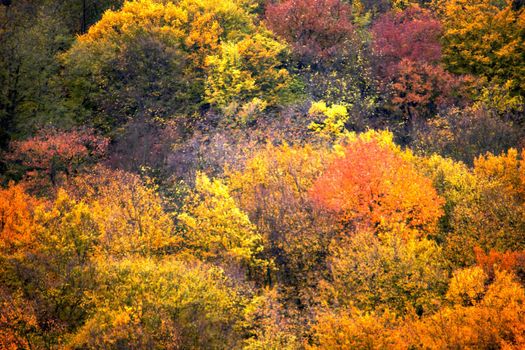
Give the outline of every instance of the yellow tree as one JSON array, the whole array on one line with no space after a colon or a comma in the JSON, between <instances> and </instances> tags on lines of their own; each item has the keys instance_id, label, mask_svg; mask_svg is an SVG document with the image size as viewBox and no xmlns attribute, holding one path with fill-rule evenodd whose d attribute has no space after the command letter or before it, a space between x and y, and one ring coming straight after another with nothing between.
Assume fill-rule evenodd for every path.
<instances>
[{"instance_id":1,"label":"yellow tree","mask_svg":"<svg viewBox=\"0 0 525 350\"><path fill-rule=\"evenodd\" d=\"M89 296L94 308L85 324L70 338L68 348L75 349L93 348L97 349L144 348L167 349L199 349L203 348L224 349L236 348L241 343L235 328L242 319L243 300L236 288L231 287L230 282L220 268L208 266L198 262L184 262L169 258L158 259L130 257L117 262L110 260L102 262L98 265L97 286Z\"/></svg>"},{"instance_id":2,"label":"yellow tree","mask_svg":"<svg viewBox=\"0 0 525 350\"><path fill-rule=\"evenodd\" d=\"M343 105L334 104L329 106L323 101L319 101L312 104L309 110L309 116L325 118L323 120L318 122L314 121L309 126L309 128L318 134L323 138L330 140L341 140L343 137L348 136L349 133L345 125L350 119L347 108Z\"/></svg>"},{"instance_id":3,"label":"yellow tree","mask_svg":"<svg viewBox=\"0 0 525 350\"><path fill-rule=\"evenodd\" d=\"M444 224L447 256L459 266L466 266L475 263L474 247L478 246L486 251L495 250L502 253L508 250L513 251L523 250L525 246L525 218L523 170L523 163L522 156L515 149L511 149L506 153L496 156L489 154L476 158L474 170L455 174L440 175L450 179L454 177L459 186L449 189L444 195L447 199L447 215Z\"/></svg>"},{"instance_id":4,"label":"yellow tree","mask_svg":"<svg viewBox=\"0 0 525 350\"><path fill-rule=\"evenodd\" d=\"M156 187L152 184L145 182L136 175L118 170L114 171L100 166L93 169L92 173L77 177L70 185L70 192L88 204L99 233L97 248L97 253L104 259L110 256L117 258L138 254L143 256L160 255L180 249L180 238L176 234L172 215L164 210L162 199L156 192Z\"/></svg>"},{"instance_id":5,"label":"yellow tree","mask_svg":"<svg viewBox=\"0 0 525 350\"><path fill-rule=\"evenodd\" d=\"M514 10L512 0L504 0L502 6L498 6L497 2L489 0L444 0L439 3L444 27L443 44L443 59L448 68L455 73L464 74L472 74L489 78L499 85L511 84L514 93L523 93L525 86L525 61L522 53L525 49L523 37L525 30L525 13L524 9Z\"/></svg>"},{"instance_id":6,"label":"yellow tree","mask_svg":"<svg viewBox=\"0 0 525 350\"><path fill-rule=\"evenodd\" d=\"M493 283L487 285L484 274L477 268L457 272L453 278L448 295L451 299L453 305L442 308L435 314L425 318L406 323L401 333L407 344L415 348L455 348L490 349L496 348L511 349L522 349L525 345L525 314L524 310L525 300L525 291L521 285L517 283L512 275L506 272L498 272ZM469 301L469 305L464 304L465 299Z\"/></svg>"},{"instance_id":7,"label":"yellow tree","mask_svg":"<svg viewBox=\"0 0 525 350\"><path fill-rule=\"evenodd\" d=\"M108 128L126 122L129 117L166 118L194 112L205 102L222 108L234 100L245 103L256 97L267 99L272 105L286 97L291 78L284 66L286 47L275 39L272 33L257 22L250 2L227 0L184 0L176 2L169 2L150 0L127 1L119 11L107 11L99 22L92 26L86 34L82 35L62 57L66 67L66 80L74 102L85 116L92 117L100 126Z\"/></svg>"},{"instance_id":8,"label":"yellow tree","mask_svg":"<svg viewBox=\"0 0 525 350\"><path fill-rule=\"evenodd\" d=\"M525 149L520 152L511 148L505 153L499 155L499 156L489 153L483 156L479 156L474 162L474 171L476 175L490 181L492 181L502 186L505 191L511 195L515 196L520 201L525 202Z\"/></svg>"},{"instance_id":9,"label":"yellow tree","mask_svg":"<svg viewBox=\"0 0 525 350\"><path fill-rule=\"evenodd\" d=\"M265 264L257 257L262 250L262 238L258 233L246 214L238 208L226 184L219 179L211 180L203 173L198 173L196 178L195 191L178 217L184 229L184 244L189 253L202 259L217 263L224 262L228 264L235 263L252 269Z\"/></svg>"},{"instance_id":10,"label":"yellow tree","mask_svg":"<svg viewBox=\"0 0 525 350\"><path fill-rule=\"evenodd\" d=\"M412 310L420 315L431 313L438 308L446 288L448 275L441 248L433 241L418 236L401 228L396 230L378 234L368 231L357 232L350 236L345 235L333 241L330 247L329 266L329 278L322 282L321 303L336 309L355 306L361 310L369 312L383 312L390 309L400 316L408 315Z\"/></svg>"},{"instance_id":11,"label":"yellow tree","mask_svg":"<svg viewBox=\"0 0 525 350\"><path fill-rule=\"evenodd\" d=\"M273 39L268 32L262 32L245 38L235 43L226 43L222 44L218 53L207 57L206 64L209 71L206 87L206 98L208 102L222 107L226 107L233 102L246 103L255 98L262 99L271 105L275 105L292 97L290 87L291 80L289 73L284 67L283 63L287 54L287 46Z\"/></svg>"},{"instance_id":12,"label":"yellow tree","mask_svg":"<svg viewBox=\"0 0 525 350\"><path fill-rule=\"evenodd\" d=\"M268 144L261 149L255 151L239 169L227 171L231 193L237 200L239 205L248 215L262 237L264 247L263 256L275 264L276 269L268 272L264 280L268 284L280 283L280 288L287 290L282 296L292 301L307 304L313 302L316 292L315 287L325 263L326 251L336 225L329 214L314 206L309 197L308 191L317 177L321 174L327 161L334 157L334 152L327 148L309 145L290 145L286 144L278 146Z\"/></svg>"}]
</instances>

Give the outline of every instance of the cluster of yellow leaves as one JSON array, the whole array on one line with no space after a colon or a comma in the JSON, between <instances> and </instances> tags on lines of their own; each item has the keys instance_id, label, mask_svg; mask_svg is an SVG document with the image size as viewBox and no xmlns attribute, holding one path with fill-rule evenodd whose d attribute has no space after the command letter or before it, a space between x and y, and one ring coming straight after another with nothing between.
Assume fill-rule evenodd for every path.
<instances>
[{"instance_id":1,"label":"cluster of yellow leaves","mask_svg":"<svg viewBox=\"0 0 525 350\"><path fill-rule=\"evenodd\" d=\"M245 342L244 350L294 350L302 347L296 335L291 330L291 325L288 319L285 315L285 311L282 304L278 300L279 296L276 290L265 288L260 295L255 296L246 307L245 312L245 320L247 328L250 330L250 336Z\"/></svg>"},{"instance_id":2,"label":"cluster of yellow leaves","mask_svg":"<svg viewBox=\"0 0 525 350\"><path fill-rule=\"evenodd\" d=\"M444 26L444 36L443 59L451 71L462 74L473 74L487 77L500 85L510 84L514 91L524 91L525 62L522 54L525 49L523 38L525 31L525 10L513 10L513 1L505 0L500 8L496 2L489 0L445 0L438 2Z\"/></svg>"},{"instance_id":3,"label":"cluster of yellow leaves","mask_svg":"<svg viewBox=\"0 0 525 350\"><path fill-rule=\"evenodd\" d=\"M343 307L357 306L361 311L374 311L394 310L398 314L403 314L408 310L417 310L418 314L433 312L439 304L447 279L447 273L440 247L434 242L425 238L421 238L402 230L381 233L377 235L372 232L358 232L333 241L330 247L330 283L323 283L322 304Z\"/></svg>"},{"instance_id":4,"label":"cluster of yellow leaves","mask_svg":"<svg viewBox=\"0 0 525 350\"><path fill-rule=\"evenodd\" d=\"M519 283L515 282L513 276L504 272L497 273L495 281L488 285L481 274L474 270L457 273L452 279L450 294L452 301L433 314L422 317L409 316L404 319L387 310L383 313L363 312L354 308L341 309L336 312L326 312L319 315L317 325L315 326L316 344L313 349L369 348L378 349L446 349L450 348L467 349L521 349L525 344L525 290ZM470 294L478 300L467 306L455 303L456 300L464 301L463 296ZM457 280L464 277L466 281Z\"/></svg>"},{"instance_id":5,"label":"cluster of yellow leaves","mask_svg":"<svg viewBox=\"0 0 525 350\"><path fill-rule=\"evenodd\" d=\"M329 148L285 144L278 146L268 144L249 157L241 169L227 170L229 189L240 206L248 215L263 238L264 254L268 259L274 259L278 275L292 275L298 284L310 283L307 275L314 274L321 268L319 261L322 257L334 228L331 218L313 207L308 192L316 178L320 175L329 160L336 156ZM271 284L273 277L266 282Z\"/></svg>"},{"instance_id":6,"label":"cluster of yellow leaves","mask_svg":"<svg viewBox=\"0 0 525 350\"><path fill-rule=\"evenodd\" d=\"M319 315L314 329L316 338L316 344L306 348L312 350L367 349L394 349L396 342L392 335L389 331L394 329L397 325L395 313L389 312L385 312L379 315L372 313L365 313L355 308L341 310L336 312L325 312Z\"/></svg>"},{"instance_id":7,"label":"cluster of yellow leaves","mask_svg":"<svg viewBox=\"0 0 525 350\"><path fill-rule=\"evenodd\" d=\"M302 146L285 144L281 146L275 146L267 143L266 147L256 152L247 161L242 171L230 171L228 175L230 188L239 200L240 206L250 213L257 213L259 206L265 206L273 215L268 216L281 217L279 211L286 208L286 201L297 201L304 204L308 201L308 192L316 178L320 175L326 165L334 156L329 149L319 148L309 145ZM257 216L254 221L258 223Z\"/></svg>"},{"instance_id":8,"label":"cluster of yellow leaves","mask_svg":"<svg viewBox=\"0 0 525 350\"><path fill-rule=\"evenodd\" d=\"M35 214L36 220L41 223L41 229L38 233L39 239L41 246L39 247L41 252L50 253L57 257L66 259L72 256L78 258L78 262L83 265L87 263L93 256L95 245L99 238L99 233L95 219L92 213L92 209L84 201L77 201L74 199L62 189L60 189L55 200L51 204L48 208L41 208Z\"/></svg>"},{"instance_id":9,"label":"cluster of yellow leaves","mask_svg":"<svg viewBox=\"0 0 525 350\"><path fill-rule=\"evenodd\" d=\"M153 185L145 183L137 176L121 171L113 171L100 167L94 169L92 173L75 179L73 185L80 198L89 206L90 213L97 226L99 243L97 247L98 253L104 256L112 256L119 257L137 254L147 256L177 249L180 239L176 236L172 215L164 211L161 200Z\"/></svg>"},{"instance_id":10,"label":"cluster of yellow leaves","mask_svg":"<svg viewBox=\"0 0 525 350\"><path fill-rule=\"evenodd\" d=\"M225 107L236 100L239 96L243 96L246 101L254 98L263 99L271 105L275 104L289 93L289 86L291 79L289 72L283 67L283 60L287 53L287 46L273 39L270 34L262 32L245 38L237 42L229 42L222 44L217 55L207 56L206 65L210 70L208 77L206 91L207 100L211 103Z\"/></svg>"},{"instance_id":11,"label":"cluster of yellow leaves","mask_svg":"<svg viewBox=\"0 0 525 350\"><path fill-rule=\"evenodd\" d=\"M506 153L496 156L490 153L484 156L481 156L476 159L474 163L474 171L476 175L501 186L507 192L512 195L516 195L521 201L525 201L525 150L519 152L515 149L509 149Z\"/></svg>"},{"instance_id":12,"label":"cluster of yellow leaves","mask_svg":"<svg viewBox=\"0 0 525 350\"><path fill-rule=\"evenodd\" d=\"M117 44L135 34L140 30L154 34L159 34L167 38L183 38L185 33L182 31L182 27L188 20L188 14L171 2L166 2L142 0L125 2L119 11L107 10L101 20L92 26L86 34L78 37L78 44L92 44L101 41L109 42L117 40Z\"/></svg>"},{"instance_id":13,"label":"cluster of yellow leaves","mask_svg":"<svg viewBox=\"0 0 525 350\"><path fill-rule=\"evenodd\" d=\"M476 349L483 348L522 349L525 345L525 339L523 335L525 331L525 289L515 281L512 275L501 271L496 276L495 281L485 288L482 299L470 306L455 305L444 308L434 315L406 325L405 329L407 336L411 338L410 342L413 346L431 348L467 348ZM469 273L464 274L470 279Z\"/></svg>"},{"instance_id":14,"label":"cluster of yellow leaves","mask_svg":"<svg viewBox=\"0 0 525 350\"><path fill-rule=\"evenodd\" d=\"M474 169L470 170L464 165L435 156L422 162L428 165L433 161L436 167L431 171L435 186L446 199L445 210L446 214L442 221L442 238L445 242L446 257L455 264L465 266L474 262L474 251L464 248L478 246L486 250L495 249L502 252L509 250L516 251L524 249L524 233L525 221L523 159L519 152L511 148L509 151L498 156L489 153L476 159Z\"/></svg>"},{"instance_id":15,"label":"cluster of yellow leaves","mask_svg":"<svg viewBox=\"0 0 525 350\"><path fill-rule=\"evenodd\" d=\"M107 11L99 22L92 26L86 34L82 35L64 57L67 62L77 63L95 55L93 62L89 64L95 72L100 73L105 61L109 62L114 58L129 44L146 34L162 42L168 47L180 49L183 57L175 58L189 63L188 69L193 71L195 81L187 83L195 84L204 83L204 89L201 93L204 100L220 107L226 107L231 103L237 101L246 102L257 97L273 105L290 95L289 86L293 80L283 65L287 54L287 46L277 41L271 32L257 23L254 15L250 13L253 4L248 1L219 0L184 0L177 2L146 0L126 1L119 11Z\"/></svg>"},{"instance_id":16,"label":"cluster of yellow leaves","mask_svg":"<svg viewBox=\"0 0 525 350\"><path fill-rule=\"evenodd\" d=\"M257 258L257 254L263 249L261 243L262 239L249 219L247 215L238 208L226 184L219 180L211 180L203 173L198 173L196 179L195 192L188 202L182 213L178 217L179 221L185 226L184 239L184 244L189 248L191 253L205 260L216 262L223 261L240 263L244 265L260 265L264 263Z\"/></svg>"},{"instance_id":17,"label":"cluster of yellow leaves","mask_svg":"<svg viewBox=\"0 0 525 350\"><path fill-rule=\"evenodd\" d=\"M189 263L170 258L159 259L145 258L127 258L117 262L110 260L99 263L99 288L88 294L95 307L94 314L77 333L70 342L70 348L140 348L159 347L169 349L185 348L192 349L207 347L224 347L235 342L235 336L228 331L239 319L243 302L236 290L227 284L227 279L220 269L199 263Z\"/></svg>"},{"instance_id":18,"label":"cluster of yellow leaves","mask_svg":"<svg viewBox=\"0 0 525 350\"><path fill-rule=\"evenodd\" d=\"M487 277L482 268L475 266L477 267L468 268L455 271L451 280L448 292L447 293L447 299L448 299L456 304L468 306L472 305L481 299L485 291L485 282Z\"/></svg>"},{"instance_id":19,"label":"cluster of yellow leaves","mask_svg":"<svg viewBox=\"0 0 525 350\"><path fill-rule=\"evenodd\" d=\"M330 139L340 139L350 133L346 130L345 125L349 119L348 111L345 106L336 104L329 106L323 101L322 101L312 103L308 113L312 116L322 116L326 118L321 123L313 122L309 125L309 128L323 137Z\"/></svg>"}]
</instances>

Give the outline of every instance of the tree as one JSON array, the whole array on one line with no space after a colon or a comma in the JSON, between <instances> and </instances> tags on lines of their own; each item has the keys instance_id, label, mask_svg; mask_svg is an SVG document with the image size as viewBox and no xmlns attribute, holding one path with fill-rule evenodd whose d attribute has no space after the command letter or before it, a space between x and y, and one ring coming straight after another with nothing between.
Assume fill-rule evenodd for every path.
<instances>
[{"instance_id":1,"label":"tree","mask_svg":"<svg viewBox=\"0 0 525 350\"><path fill-rule=\"evenodd\" d=\"M487 253L477 246L474 249L476 257L476 264L483 269L489 281L493 281L497 272L500 271L506 271L514 274L522 285L525 285L525 250L519 251L512 251L500 252L492 250Z\"/></svg>"},{"instance_id":2,"label":"tree","mask_svg":"<svg viewBox=\"0 0 525 350\"><path fill-rule=\"evenodd\" d=\"M510 149L508 153L497 156L489 154L479 157L475 162L474 173L477 178L477 184L472 195L461 198L455 209L452 219L452 224L455 234L450 237L452 245L459 254L464 256L464 263L471 264L475 262L473 248L477 246L486 251L493 249L502 253L506 251L519 251L525 249L525 239L522 231L525 226L525 213L523 205L523 189L521 160L516 150ZM466 252L464 246L471 247Z\"/></svg>"},{"instance_id":3,"label":"tree","mask_svg":"<svg viewBox=\"0 0 525 350\"><path fill-rule=\"evenodd\" d=\"M14 164L21 164L24 175L22 175L34 190L41 191L50 185L55 188L69 177L74 176L81 171L83 167L91 165L99 160L105 155L109 142L107 138L96 135L92 129L76 129L69 131L64 131L52 129L44 129L31 138L19 141L13 141L10 145L10 150L5 158Z\"/></svg>"},{"instance_id":4,"label":"tree","mask_svg":"<svg viewBox=\"0 0 525 350\"><path fill-rule=\"evenodd\" d=\"M395 70L390 77L390 88L392 93L391 100L394 110L403 114L411 126L415 127L419 121L437 111L438 107L449 106L453 104L453 100L454 90L458 90L462 81L444 70L441 66L403 59L396 65Z\"/></svg>"},{"instance_id":5,"label":"tree","mask_svg":"<svg viewBox=\"0 0 525 350\"><path fill-rule=\"evenodd\" d=\"M206 87L206 100L211 103L220 107L227 107L233 103L247 103L256 99L262 100L271 105L276 105L280 102L284 102L292 97L290 87L290 76L283 64L287 54L287 46L275 40L267 33L253 35L235 43L221 45L220 50L216 55L210 56L206 59L206 65L209 70Z\"/></svg>"},{"instance_id":6,"label":"tree","mask_svg":"<svg viewBox=\"0 0 525 350\"><path fill-rule=\"evenodd\" d=\"M33 214L41 202L26 193L24 188L21 184L16 185L12 183L6 188L0 188L0 255L8 254L8 255L16 253L20 249L27 249L36 239L36 232L38 225Z\"/></svg>"},{"instance_id":7,"label":"tree","mask_svg":"<svg viewBox=\"0 0 525 350\"><path fill-rule=\"evenodd\" d=\"M190 253L195 255L202 259L217 263L225 262L226 266L233 263L248 269L248 276L257 269L264 267L265 263L257 257L263 249L262 238L258 233L246 214L239 209L234 200L230 195L228 187L220 180L210 180L204 173L198 173L195 186L195 193L191 196L182 212L178 217L184 228L184 243Z\"/></svg>"},{"instance_id":8,"label":"tree","mask_svg":"<svg viewBox=\"0 0 525 350\"><path fill-rule=\"evenodd\" d=\"M346 129L346 125L350 118L347 108L345 106L336 104L329 106L323 101L312 103L308 114L315 117L320 116L326 118L319 123L314 121L309 126L309 128L320 135L320 136L329 140L336 140L344 138L348 134L348 130Z\"/></svg>"},{"instance_id":9,"label":"tree","mask_svg":"<svg viewBox=\"0 0 525 350\"><path fill-rule=\"evenodd\" d=\"M373 44L374 50L380 58L379 64L383 75L390 75L395 68L395 65L403 59L407 59L411 61L430 64L436 64L440 62L441 58L441 45L439 41L442 33L442 26L439 20L428 10L416 5L412 5L402 11L391 11L384 14L375 21L372 26Z\"/></svg>"},{"instance_id":10,"label":"tree","mask_svg":"<svg viewBox=\"0 0 525 350\"><path fill-rule=\"evenodd\" d=\"M461 79L452 75L444 70L440 65L441 57L441 48L440 39L442 32L442 26L439 20L428 10L417 5L411 5L401 11L391 11L379 17L372 26L373 46L377 74L382 80L383 91L391 94L391 102L395 110L402 113L412 126L419 119L435 112L438 105L451 104L453 91L458 89L462 83Z\"/></svg>"},{"instance_id":11,"label":"tree","mask_svg":"<svg viewBox=\"0 0 525 350\"><path fill-rule=\"evenodd\" d=\"M90 209L92 217L99 233L97 239L97 259L117 259L137 255L148 257L153 256L160 256L180 250L181 239L176 233L173 221L173 214L164 210L162 197L156 192L156 187L147 180L143 181L139 176L119 170L115 171L99 166L90 173L75 178L69 185L71 195L87 203Z\"/></svg>"},{"instance_id":12,"label":"tree","mask_svg":"<svg viewBox=\"0 0 525 350\"><path fill-rule=\"evenodd\" d=\"M76 349L83 348L102 348L117 349L122 347L133 348L144 348L183 349L209 347L219 349L229 349L241 343L234 327L242 320L242 297L234 287L230 287L228 280L220 269L195 262L184 262L169 258L158 260L147 258L126 258L119 262L105 261L98 266L99 275L98 287L92 295L95 307L88 320L71 339L69 347Z\"/></svg>"},{"instance_id":13,"label":"tree","mask_svg":"<svg viewBox=\"0 0 525 350\"><path fill-rule=\"evenodd\" d=\"M85 295L93 288L95 274L92 259L95 253L98 240L100 234L90 207L84 201L77 201L68 195L64 190L60 189L55 199L48 208L41 208L36 214L36 219L40 226L37 236L39 244L37 254L27 256L22 262L28 276L20 275L21 280L30 277L31 283L22 288L39 304L39 323L48 325L43 328L45 337L54 343L59 342L60 334L67 330L71 331L80 326L85 319L91 306Z\"/></svg>"},{"instance_id":14,"label":"tree","mask_svg":"<svg viewBox=\"0 0 525 350\"><path fill-rule=\"evenodd\" d=\"M11 140L23 137L31 133L37 128L61 117L61 125L70 125L70 115L60 110L62 94L57 79L60 67L55 56L69 46L71 39L63 19L55 13L45 0L30 1L24 0L14 1L8 8L0 7L0 45L2 49L0 53L0 117L0 149L5 150Z\"/></svg>"},{"instance_id":15,"label":"tree","mask_svg":"<svg viewBox=\"0 0 525 350\"><path fill-rule=\"evenodd\" d=\"M375 230L391 227L401 224L410 229L414 229L429 233L435 232L437 223L442 213L443 199L438 196L429 179L419 174L414 166L393 150L373 139L366 141L362 139L358 139L348 145L342 158L335 159L310 190L311 197L321 206L337 213L341 221L349 227L364 228Z\"/></svg>"},{"instance_id":16,"label":"tree","mask_svg":"<svg viewBox=\"0 0 525 350\"><path fill-rule=\"evenodd\" d=\"M279 349L286 350L292 350L301 348L301 343L293 329L293 325L290 319L286 314L287 311L279 301L278 294L275 289L269 289L265 288L260 295L253 298L250 304L247 305L245 321L249 330L249 336L245 341L244 350L265 350L270 349L275 350Z\"/></svg>"},{"instance_id":17,"label":"tree","mask_svg":"<svg viewBox=\"0 0 525 350\"><path fill-rule=\"evenodd\" d=\"M457 267L472 266L476 261L474 251L476 246L486 251L495 250L499 252L523 250L525 242L522 234L524 225L523 199L521 194L520 165L521 161L517 151L511 149L508 153L497 156L488 154L477 159L473 170L467 168L465 164L435 156L418 160L416 165L432 179L440 194L446 199L445 210L446 215L442 219L440 232L435 238L444 244L444 249L448 260Z\"/></svg>"},{"instance_id":18,"label":"tree","mask_svg":"<svg viewBox=\"0 0 525 350\"><path fill-rule=\"evenodd\" d=\"M351 21L352 9L350 5L338 0L288 0L280 2L271 3L266 6L266 22L270 29L289 42L303 64L319 64L322 60L329 59L341 54L351 40L354 33L354 28Z\"/></svg>"},{"instance_id":19,"label":"tree","mask_svg":"<svg viewBox=\"0 0 525 350\"><path fill-rule=\"evenodd\" d=\"M280 282L280 287L290 291L282 294L295 302L308 304L312 302L316 283L320 273L324 268L327 247L334 230L334 223L330 215L325 215L322 209L314 206L309 197L308 190L324 168L327 161L333 157L332 151L323 147L288 145L276 146L270 144L254 152L238 170L234 169L227 172L229 188L233 197L237 199L238 207L246 212L262 237L264 246L263 257L275 264L276 270L269 270L264 282L270 286Z\"/></svg>"},{"instance_id":20,"label":"tree","mask_svg":"<svg viewBox=\"0 0 525 350\"><path fill-rule=\"evenodd\" d=\"M476 288L472 289L474 297L472 306L464 306L458 303L442 309L434 315L407 323L402 332L412 347L445 348L475 348L482 349L501 348L518 349L523 347L525 334L523 305L525 300L525 290L514 279L512 275L505 272L497 273L494 282L486 286L483 280L483 274L479 274L479 270L472 270L459 273L453 279L465 279L475 281ZM465 286L473 286L469 281ZM466 288L463 293L468 293Z\"/></svg>"},{"instance_id":21,"label":"tree","mask_svg":"<svg viewBox=\"0 0 525 350\"><path fill-rule=\"evenodd\" d=\"M316 320L314 327L314 334L315 344L307 349L330 350L335 350L343 348L375 349L394 348L398 344L393 336L398 325L395 314L391 312L386 312L382 314L372 313L365 313L356 308L350 308L333 311L324 311L318 314Z\"/></svg>"},{"instance_id":22,"label":"tree","mask_svg":"<svg viewBox=\"0 0 525 350\"><path fill-rule=\"evenodd\" d=\"M511 274L504 272L497 273L494 282L487 284L483 272L477 268L457 272L451 280L449 294L451 304L443 307L435 313L421 317L409 316L403 319L391 312L379 313L365 313L355 308L344 309L333 312L323 312L318 315L318 323L314 326L317 343L314 349L337 349L350 347L369 348L394 348L398 349L417 348L466 348L487 349L498 348L519 349L523 347L523 337L525 330L523 326L523 311L524 289L516 282ZM475 304L463 306L464 296ZM472 300L468 295L474 296Z\"/></svg>"},{"instance_id":23,"label":"tree","mask_svg":"<svg viewBox=\"0 0 525 350\"><path fill-rule=\"evenodd\" d=\"M474 170L475 174L483 178L501 185L508 194L515 196L518 201L525 202L525 149L518 153L518 150L511 148L508 151L497 156L491 153L487 153L476 158L474 162Z\"/></svg>"},{"instance_id":24,"label":"tree","mask_svg":"<svg viewBox=\"0 0 525 350\"><path fill-rule=\"evenodd\" d=\"M344 235L333 241L330 247L329 265L330 269L329 278L320 285L325 290L321 295L322 303L337 308L346 308L354 306L363 311L379 313L390 310L401 316L409 314L412 309L420 315L431 313L439 308L440 302L446 289L448 275L441 250L435 242L398 229L377 235L369 231L357 232L350 236Z\"/></svg>"},{"instance_id":25,"label":"tree","mask_svg":"<svg viewBox=\"0 0 525 350\"><path fill-rule=\"evenodd\" d=\"M25 300L19 295L14 295L0 289L0 346L4 349L26 349L43 345L40 338L38 337L39 327L35 313L35 308L34 304Z\"/></svg>"},{"instance_id":26,"label":"tree","mask_svg":"<svg viewBox=\"0 0 525 350\"><path fill-rule=\"evenodd\" d=\"M233 96L227 92L232 89L238 93L237 100L242 101L268 93L273 104L291 81L288 71L283 70L284 46L278 43L264 27L257 25L247 3L228 0L214 1L187 0L175 3L166 3L149 0L139 0L125 3L120 11L107 11L99 22L92 26L86 34L79 37L71 49L62 56L74 104L79 108L85 117L91 119L95 124L108 130L129 120L139 118L153 119L157 118L166 119L193 113L208 102L221 107L232 100Z\"/></svg>"},{"instance_id":27,"label":"tree","mask_svg":"<svg viewBox=\"0 0 525 350\"><path fill-rule=\"evenodd\" d=\"M28 205L25 216L27 231L23 233L30 237L30 241L19 244L13 252L2 250L0 254L0 278L3 296L13 302L13 307L29 312L26 317L7 319L2 320L13 332L34 342L33 346L40 346L58 344L62 335L76 329L84 320L90 305L84 294L91 289L94 271L91 261L98 233L89 208L85 203L77 202L60 189L55 199L33 209ZM12 312L6 305L2 305L3 312ZM24 323L29 327L24 330ZM20 220L16 216L12 219Z\"/></svg>"},{"instance_id":28,"label":"tree","mask_svg":"<svg viewBox=\"0 0 525 350\"><path fill-rule=\"evenodd\" d=\"M523 79L525 70L524 59L522 53L524 49L523 38L525 27L525 13L523 9L513 9L513 1L493 2L489 0L448 0L440 2L444 29L443 38L443 60L450 71L461 74L471 74L486 77L494 83L502 85L510 82L514 94L523 94L524 86Z\"/></svg>"},{"instance_id":29,"label":"tree","mask_svg":"<svg viewBox=\"0 0 525 350\"><path fill-rule=\"evenodd\" d=\"M414 135L413 148L421 150L426 154L437 153L471 165L480 154L491 153L498 154L518 145L522 142L524 135L522 128L510 118L501 116L495 109L482 106L473 105L462 108L455 107L442 112L427 120L426 124L418 127Z\"/></svg>"}]
</instances>

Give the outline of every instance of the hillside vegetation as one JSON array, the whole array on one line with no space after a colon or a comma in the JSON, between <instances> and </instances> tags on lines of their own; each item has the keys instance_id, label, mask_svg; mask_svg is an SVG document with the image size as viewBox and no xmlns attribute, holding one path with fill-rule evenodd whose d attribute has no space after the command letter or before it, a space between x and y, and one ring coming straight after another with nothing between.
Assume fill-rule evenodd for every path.
<instances>
[{"instance_id":1,"label":"hillside vegetation","mask_svg":"<svg viewBox=\"0 0 525 350\"><path fill-rule=\"evenodd\" d=\"M220 349L269 350L388 349L525 349L525 1L513 0L0 0L0 349Z\"/></svg>"}]
</instances>

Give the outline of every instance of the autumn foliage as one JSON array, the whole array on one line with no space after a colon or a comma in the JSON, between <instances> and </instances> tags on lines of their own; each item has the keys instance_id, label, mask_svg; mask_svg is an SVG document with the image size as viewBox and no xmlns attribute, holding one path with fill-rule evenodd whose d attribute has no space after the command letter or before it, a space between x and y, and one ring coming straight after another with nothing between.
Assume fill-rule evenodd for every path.
<instances>
[{"instance_id":1,"label":"autumn foliage","mask_svg":"<svg viewBox=\"0 0 525 350\"><path fill-rule=\"evenodd\" d=\"M28 349L109 350L131 349L186 350L442 349L525 350L525 0L0 0L0 350Z\"/></svg>"},{"instance_id":2,"label":"autumn foliage","mask_svg":"<svg viewBox=\"0 0 525 350\"><path fill-rule=\"evenodd\" d=\"M509 84L512 88L513 93L522 92L524 87L523 82L524 71L522 67L523 57L520 53L523 49L523 35L525 28L525 13L523 7L514 6L515 1L506 0L498 3L487 0L468 1L464 0L450 0L441 2L441 9L444 27L443 44L444 61L452 72L473 74L482 76L500 85Z\"/></svg>"},{"instance_id":3,"label":"autumn foliage","mask_svg":"<svg viewBox=\"0 0 525 350\"><path fill-rule=\"evenodd\" d=\"M315 183L311 190L311 196L321 205L338 212L343 222L358 227L364 226L374 229L383 226L389 226L398 224L405 225L409 228L433 231L438 219L442 212L441 207L443 201L432 187L431 182L418 173L416 169L399 154L373 140L368 142L362 140L358 140L347 146L343 157L335 160Z\"/></svg>"},{"instance_id":4,"label":"autumn foliage","mask_svg":"<svg viewBox=\"0 0 525 350\"><path fill-rule=\"evenodd\" d=\"M275 33L288 41L292 46L296 54L306 63L319 63L323 60L332 58L340 54L347 44L353 40L354 28L351 20L352 8L348 3L338 0L287 0L267 5L266 11L266 23Z\"/></svg>"},{"instance_id":5,"label":"autumn foliage","mask_svg":"<svg viewBox=\"0 0 525 350\"><path fill-rule=\"evenodd\" d=\"M7 158L14 163L22 166L27 180L34 187L51 185L56 186L62 181L64 177L73 176L85 166L96 162L104 156L108 147L109 139L95 135L91 129L81 129L69 131L44 130L33 137L26 140L13 142Z\"/></svg>"},{"instance_id":6,"label":"autumn foliage","mask_svg":"<svg viewBox=\"0 0 525 350\"><path fill-rule=\"evenodd\" d=\"M386 13L375 22L372 28L372 33L374 37L373 48L376 57L376 68L383 79L384 89L391 89L392 97L392 103L396 109L401 111L410 118L424 117L430 109L450 103L452 92L460 87L462 80L452 75L442 68L440 64L442 53L440 39L443 31L441 21L429 10L416 5L412 5L403 11Z\"/></svg>"},{"instance_id":7,"label":"autumn foliage","mask_svg":"<svg viewBox=\"0 0 525 350\"><path fill-rule=\"evenodd\" d=\"M37 223L34 221L33 212L40 203L38 200L27 194L23 186L19 184L15 184L11 183L7 188L0 189L0 249L3 251L14 253L20 248L28 245L36 239L35 232Z\"/></svg>"}]
</instances>

